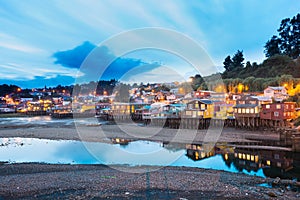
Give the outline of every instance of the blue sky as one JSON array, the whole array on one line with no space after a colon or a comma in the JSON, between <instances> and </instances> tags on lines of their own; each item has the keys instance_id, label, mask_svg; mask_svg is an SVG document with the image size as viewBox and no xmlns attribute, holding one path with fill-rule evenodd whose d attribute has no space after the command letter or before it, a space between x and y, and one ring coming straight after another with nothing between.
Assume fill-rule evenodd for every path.
<instances>
[{"instance_id":1,"label":"blue sky","mask_svg":"<svg viewBox=\"0 0 300 200\"><path fill-rule=\"evenodd\" d=\"M238 50L243 50L246 61L261 63L264 58L263 47L265 43L276 31L282 19L295 16L300 10L300 0L294 0L201 0L193 0L189 1L181 0L168 1L154 0L133 1L99 0L28 0L24 1L16 0L0 0L0 83L16 84L22 87L37 87L61 85L68 85L73 83L75 78L85 74L77 69L81 64L70 66L70 62L75 63L73 55L78 55L78 49L86 44L97 45L119 33L133 29L148 27L157 27L170 29L186 35L196 41L205 50L219 70L223 70L222 63L225 57L233 54ZM139 74L133 73L134 77L126 74L124 80L144 81L159 80L162 76L166 82L176 79L183 79L195 72L193 68L176 56L157 51L144 51L131 53L116 61L114 66L108 73L112 75L116 73L120 79L120 73L127 73L117 68L129 66L128 71L133 71L137 66ZM115 56L108 49L108 56ZM89 52L83 48L83 54ZM157 63L164 65L162 69ZM71 57L65 56L71 52Z\"/></svg>"}]
</instances>

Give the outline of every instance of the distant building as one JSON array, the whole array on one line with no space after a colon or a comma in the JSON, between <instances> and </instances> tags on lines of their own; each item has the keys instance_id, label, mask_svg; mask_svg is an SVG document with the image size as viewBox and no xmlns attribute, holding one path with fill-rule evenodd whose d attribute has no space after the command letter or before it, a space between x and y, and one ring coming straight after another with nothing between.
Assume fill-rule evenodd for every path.
<instances>
[{"instance_id":1,"label":"distant building","mask_svg":"<svg viewBox=\"0 0 300 200\"><path fill-rule=\"evenodd\" d=\"M274 98L275 101L280 101L280 102L288 98L288 96L286 88L281 86L276 87L268 86L264 91L264 95L265 97Z\"/></svg>"}]
</instances>

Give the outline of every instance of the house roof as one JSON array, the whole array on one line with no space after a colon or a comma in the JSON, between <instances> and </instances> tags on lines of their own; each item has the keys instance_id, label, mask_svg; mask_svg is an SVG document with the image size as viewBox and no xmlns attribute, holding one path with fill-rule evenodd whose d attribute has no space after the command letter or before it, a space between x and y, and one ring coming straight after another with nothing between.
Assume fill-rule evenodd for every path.
<instances>
[{"instance_id":1,"label":"house roof","mask_svg":"<svg viewBox=\"0 0 300 200\"><path fill-rule=\"evenodd\" d=\"M258 106L257 104L237 104L237 105L233 107L235 108L254 108Z\"/></svg>"},{"instance_id":2,"label":"house roof","mask_svg":"<svg viewBox=\"0 0 300 200\"><path fill-rule=\"evenodd\" d=\"M212 104L213 103L212 100L206 99L195 99L189 102L188 103L188 104L193 102L198 101L204 104Z\"/></svg>"},{"instance_id":3,"label":"house roof","mask_svg":"<svg viewBox=\"0 0 300 200\"><path fill-rule=\"evenodd\" d=\"M286 89L282 86L278 86L276 87L270 86L267 87L274 90L281 90Z\"/></svg>"}]
</instances>

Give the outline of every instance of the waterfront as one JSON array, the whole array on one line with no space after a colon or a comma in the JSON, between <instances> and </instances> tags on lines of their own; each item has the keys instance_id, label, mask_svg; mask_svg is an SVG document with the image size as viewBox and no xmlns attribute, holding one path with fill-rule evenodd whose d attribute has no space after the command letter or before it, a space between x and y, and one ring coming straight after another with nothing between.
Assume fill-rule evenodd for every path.
<instances>
[{"instance_id":1,"label":"waterfront","mask_svg":"<svg viewBox=\"0 0 300 200\"><path fill-rule=\"evenodd\" d=\"M299 180L299 155L293 153L287 148L278 144L279 136L276 132L260 132L229 128L223 129L216 145L208 152L203 143L206 134L206 130L183 130L184 134L174 140L178 135L177 130L167 128L159 129L155 127L121 123L112 125L98 124L95 118L69 119L52 119L48 116L3 118L0 124L0 152L1 184L0 197L6 197L15 196L27 198L37 195L37 198L51 198L55 197L70 198L80 195L84 198L97 197L103 198L115 196L125 198L145 198L180 197L195 199L200 193L202 197L212 198L217 196L217 191L224 196L232 197L265 199L272 193L281 198L297 199L299 194L297 187L292 185ZM269 188L277 176L281 178L279 186ZM68 186L63 185L68 178ZM157 178L165 177L163 181ZM101 187L101 193L96 192ZM212 189L209 182L214 184ZM102 130L104 135L99 134ZM178 181L180 185L174 184ZM139 175L134 175L137 171Z\"/></svg>"}]
</instances>

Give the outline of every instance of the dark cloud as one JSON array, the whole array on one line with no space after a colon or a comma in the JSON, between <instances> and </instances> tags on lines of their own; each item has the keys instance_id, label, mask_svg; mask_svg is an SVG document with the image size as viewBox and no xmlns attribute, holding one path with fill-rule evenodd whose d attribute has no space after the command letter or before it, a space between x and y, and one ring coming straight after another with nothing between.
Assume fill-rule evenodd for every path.
<instances>
[{"instance_id":1,"label":"dark cloud","mask_svg":"<svg viewBox=\"0 0 300 200\"><path fill-rule=\"evenodd\" d=\"M97 46L87 41L82 44L78 46L73 49L64 51L60 51L53 54L53 57L56 58L55 64L59 64L66 67L71 68L77 68L85 74L85 78L81 77L82 81L90 81L114 79L119 79L123 76L129 77L141 73L149 71L161 65L154 63L150 64L143 61L139 59L117 57L105 46L95 47ZM88 57L87 61L84 59ZM129 71L129 75L127 74Z\"/></svg>"},{"instance_id":2,"label":"dark cloud","mask_svg":"<svg viewBox=\"0 0 300 200\"><path fill-rule=\"evenodd\" d=\"M63 66L71 68L80 68L81 65L84 60L88 55L88 54L97 46L87 41L82 44L83 45L78 46L73 49L64 51L59 51L53 54L53 57L56 58L55 64L60 64Z\"/></svg>"}]
</instances>

